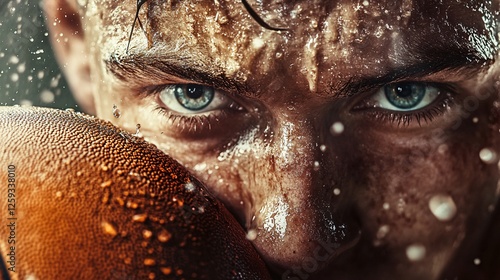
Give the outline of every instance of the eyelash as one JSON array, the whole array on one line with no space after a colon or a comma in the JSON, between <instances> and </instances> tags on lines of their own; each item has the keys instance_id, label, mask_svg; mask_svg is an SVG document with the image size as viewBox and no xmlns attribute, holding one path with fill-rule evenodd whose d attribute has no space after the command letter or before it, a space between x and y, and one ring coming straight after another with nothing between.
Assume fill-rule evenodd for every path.
<instances>
[{"instance_id":1,"label":"eyelash","mask_svg":"<svg viewBox=\"0 0 500 280\"><path fill-rule=\"evenodd\" d=\"M454 85L441 83L424 83L433 86L439 89L440 94L435 101L423 108L413 111L404 112L406 111L391 111L381 108L368 108L368 106L356 105L353 109L353 111L367 110L366 114L381 122L389 123L391 125L395 125L398 127L409 127L416 120L418 127L421 127L423 123L428 124L433 122L435 118L443 115L454 102L457 90ZM369 97L374 96L372 91L368 96ZM415 81L415 83L423 83L421 82ZM364 100L368 97L365 96L363 100Z\"/></svg>"},{"instance_id":2,"label":"eyelash","mask_svg":"<svg viewBox=\"0 0 500 280\"><path fill-rule=\"evenodd\" d=\"M225 117L227 113L222 110L216 113L211 113L207 115L195 115L189 116L176 114L167 109L157 105L153 110L153 111L164 117L169 122L181 129L181 132L199 132L205 130L209 131L212 130L212 122L219 122L221 118ZM197 128L200 127L200 129Z\"/></svg>"}]
</instances>

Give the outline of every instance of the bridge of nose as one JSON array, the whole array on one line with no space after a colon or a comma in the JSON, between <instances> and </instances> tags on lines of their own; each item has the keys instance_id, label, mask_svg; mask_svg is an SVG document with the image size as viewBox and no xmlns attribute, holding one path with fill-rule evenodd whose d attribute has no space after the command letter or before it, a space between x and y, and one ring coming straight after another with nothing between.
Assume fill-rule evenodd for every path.
<instances>
[{"instance_id":1,"label":"bridge of nose","mask_svg":"<svg viewBox=\"0 0 500 280\"><path fill-rule=\"evenodd\" d=\"M349 205L344 202L348 197L338 193L334 186L335 174L340 174L331 170L336 168L334 163L335 147L326 150L319 145L319 136L328 133L329 127L324 123L319 124L312 121L304 114L300 115L301 106L296 106L296 113L275 112L273 122L274 137L269 143L265 154L261 157L259 170L255 171L259 179L254 186L249 186L254 201L255 211L250 230L256 229L258 234L253 242L265 260L279 268L298 266L315 251L326 252L321 265L325 265L341 252L351 247L358 236L358 227L348 217L349 209L341 205Z\"/></svg>"}]
</instances>

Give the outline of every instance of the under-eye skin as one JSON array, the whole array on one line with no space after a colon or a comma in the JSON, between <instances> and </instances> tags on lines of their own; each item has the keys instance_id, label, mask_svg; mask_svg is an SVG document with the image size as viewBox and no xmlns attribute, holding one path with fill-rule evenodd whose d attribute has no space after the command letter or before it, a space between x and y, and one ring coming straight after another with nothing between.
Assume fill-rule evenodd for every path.
<instances>
[{"instance_id":1,"label":"under-eye skin","mask_svg":"<svg viewBox=\"0 0 500 280\"><path fill-rule=\"evenodd\" d=\"M401 128L412 126L415 121L418 128L430 123L444 114L450 109L453 104L453 99L455 94L453 86L446 84L422 82L418 81L405 81L386 84L354 106L353 111L367 114L374 118L379 122L394 124Z\"/></svg>"}]
</instances>

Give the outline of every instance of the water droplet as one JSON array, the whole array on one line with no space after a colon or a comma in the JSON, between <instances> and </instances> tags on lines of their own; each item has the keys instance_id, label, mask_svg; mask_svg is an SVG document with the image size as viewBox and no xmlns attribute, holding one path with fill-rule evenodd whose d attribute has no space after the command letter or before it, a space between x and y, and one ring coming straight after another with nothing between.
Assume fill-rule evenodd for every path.
<instances>
[{"instance_id":1,"label":"water droplet","mask_svg":"<svg viewBox=\"0 0 500 280\"><path fill-rule=\"evenodd\" d=\"M132 209L136 209L138 208L138 204L129 200L128 202L127 200L126 207Z\"/></svg>"},{"instance_id":2,"label":"water droplet","mask_svg":"<svg viewBox=\"0 0 500 280\"><path fill-rule=\"evenodd\" d=\"M117 235L118 233L115 227L115 226L108 222L105 221L101 223L101 225L105 234L107 234L113 237Z\"/></svg>"},{"instance_id":3,"label":"water droplet","mask_svg":"<svg viewBox=\"0 0 500 280\"><path fill-rule=\"evenodd\" d=\"M406 248L406 252L407 258L411 261L418 261L422 260L425 256L426 252L426 248L423 245L419 244L412 244Z\"/></svg>"},{"instance_id":4,"label":"water droplet","mask_svg":"<svg viewBox=\"0 0 500 280\"><path fill-rule=\"evenodd\" d=\"M488 210L491 214L495 209L495 206L496 205L492 204L488 206Z\"/></svg>"},{"instance_id":5,"label":"water droplet","mask_svg":"<svg viewBox=\"0 0 500 280\"><path fill-rule=\"evenodd\" d=\"M116 118L120 118L121 114L121 112L114 103L113 105L113 110L112 112L114 117Z\"/></svg>"},{"instance_id":6,"label":"water droplet","mask_svg":"<svg viewBox=\"0 0 500 280\"><path fill-rule=\"evenodd\" d=\"M15 73L13 73L10 78L11 78L12 83L13 82L17 82L19 79L19 74Z\"/></svg>"},{"instance_id":7,"label":"water droplet","mask_svg":"<svg viewBox=\"0 0 500 280\"><path fill-rule=\"evenodd\" d=\"M446 144L443 144L439 145L437 151L439 152L437 153L444 154L448 151L448 145Z\"/></svg>"},{"instance_id":8,"label":"water droplet","mask_svg":"<svg viewBox=\"0 0 500 280\"><path fill-rule=\"evenodd\" d=\"M475 117L472 119L473 123L478 123L479 119L476 117Z\"/></svg>"},{"instance_id":9,"label":"water droplet","mask_svg":"<svg viewBox=\"0 0 500 280\"><path fill-rule=\"evenodd\" d=\"M493 164L497 162L498 158L497 153L493 150L489 148L482 148L479 154L480 159L485 163L488 164Z\"/></svg>"},{"instance_id":10,"label":"water droplet","mask_svg":"<svg viewBox=\"0 0 500 280\"><path fill-rule=\"evenodd\" d=\"M22 63L18 65L17 69L18 73L24 73L26 69L26 63Z\"/></svg>"},{"instance_id":11,"label":"water droplet","mask_svg":"<svg viewBox=\"0 0 500 280\"><path fill-rule=\"evenodd\" d=\"M475 258L474 260L474 264L476 265L480 265L481 264L481 260L479 258Z\"/></svg>"},{"instance_id":12,"label":"water droplet","mask_svg":"<svg viewBox=\"0 0 500 280\"><path fill-rule=\"evenodd\" d=\"M142 235L143 233L143 238L147 239L151 238L153 233L151 232L153 231L147 230L143 230Z\"/></svg>"},{"instance_id":13,"label":"water droplet","mask_svg":"<svg viewBox=\"0 0 500 280\"><path fill-rule=\"evenodd\" d=\"M325 145L321 145L320 147L320 151L323 152L325 152L327 148Z\"/></svg>"},{"instance_id":14,"label":"water droplet","mask_svg":"<svg viewBox=\"0 0 500 280\"><path fill-rule=\"evenodd\" d=\"M136 131L134 135L134 136L138 137L142 136L140 134L141 125L139 124L138 124L136 126Z\"/></svg>"},{"instance_id":15,"label":"water droplet","mask_svg":"<svg viewBox=\"0 0 500 280\"><path fill-rule=\"evenodd\" d=\"M153 266L157 263L156 262L154 259L150 258L147 258L145 259L144 260L144 265L147 266Z\"/></svg>"},{"instance_id":16,"label":"water droplet","mask_svg":"<svg viewBox=\"0 0 500 280\"><path fill-rule=\"evenodd\" d=\"M145 222L148 216L148 215L144 213L142 214L137 214L132 217L132 220L135 222Z\"/></svg>"},{"instance_id":17,"label":"water droplet","mask_svg":"<svg viewBox=\"0 0 500 280\"><path fill-rule=\"evenodd\" d=\"M192 168L196 171L202 171L206 169L207 165L206 163L201 163L197 164Z\"/></svg>"},{"instance_id":18,"label":"water droplet","mask_svg":"<svg viewBox=\"0 0 500 280\"><path fill-rule=\"evenodd\" d=\"M314 161L313 163L313 167L315 171L318 171L320 168L320 163L318 161Z\"/></svg>"},{"instance_id":19,"label":"water droplet","mask_svg":"<svg viewBox=\"0 0 500 280\"><path fill-rule=\"evenodd\" d=\"M42 102L46 103L50 103L54 102L55 98L55 94L48 90L43 90L40 94L40 98Z\"/></svg>"},{"instance_id":20,"label":"water droplet","mask_svg":"<svg viewBox=\"0 0 500 280\"><path fill-rule=\"evenodd\" d=\"M170 275L172 271L172 268L170 267L161 267L160 269L163 274L166 275Z\"/></svg>"},{"instance_id":21,"label":"water droplet","mask_svg":"<svg viewBox=\"0 0 500 280\"><path fill-rule=\"evenodd\" d=\"M247 239L251 241L255 240L257 236L257 230L253 229L251 229L247 232L246 236L246 240Z\"/></svg>"},{"instance_id":22,"label":"water droplet","mask_svg":"<svg viewBox=\"0 0 500 280\"><path fill-rule=\"evenodd\" d=\"M108 187L112 184L112 180L107 180L109 181L106 181L100 184L101 187L104 188Z\"/></svg>"},{"instance_id":23,"label":"water droplet","mask_svg":"<svg viewBox=\"0 0 500 280\"><path fill-rule=\"evenodd\" d=\"M171 233L166 230L162 230L158 235L157 238L160 242L164 243L168 242L171 238L172 237Z\"/></svg>"},{"instance_id":24,"label":"water droplet","mask_svg":"<svg viewBox=\"0 0 500 280\"><path fill-rule=\"evenodd\" d=\"M107 165L103 163L100 167L102 171L106 171L105 172L109 170L108 166Z\"/></svg>"},{"instance_id":25,"label":"water droplet","mask_svg":"<svg viewBox=\"0 0 500 280\"><path fill-rule=\"evenodd\" d=\"M101 200L101 201L103 204L107 204L109 200L110 196L109 192L108 192L104 193L104 194Z\"/></svg>"},{"instance_id":26,"label":"water droplet","mask_svg":"<svg viewBox=\"0 0 500 280\"><path fill-rule=\"evenodd\" d=\"M332 135L340 135L344 130L344 125L340 122L336 122L331 126L330 131Z\"/></svg>"},{"instance_id":27,"label":"water droplet","mask_svg":"<svg viewBox=\"0 0 500 280\"><path fill-rule=\"evenodd\" d=\"M9 62L10 63L15 64L19 63L19 58L16 56L14 55L10 57Z\"/></svg>"},{"instance_id":28,"label":"water droplet","mask_svg":"<svg viewBox=\"0 0 500 280\"><path fill-rule=\"evenodd\" d=\"M37 74L37 78L39 79L43 79L45 75L44 71L39 71Z\"/></svg>"},{"instance_id":29,"label":"water droplet","mask_svg":"<svg viewBox=\"0 0 500 280\"><path fill-rule=\"evenodd\" d=\"M389 226L387 225L382 225L378 230L376 235L378 239L383 239L388 234L389 230Z\"/></svg>"},{"instance_id":30,"label":"water droplet","mask_svg":"<svg viewBox=\"0 0 500 280\"><path fill-rule=\"evenodd\" d=\"M189 182L185 184L185 187L186 191L191 192L195 191L196 190L196 186L191 182Z\"/></svg>"},{"instance_id":31,"label":"water droplet","mask_svg":"<svg viewBox=\"0 0 500 280\"><path fill-rule=\"evenodd\" d=\"M25 280L37 280L38 278L33 274L28 274L30 275L26 275L24 279Z\"/></svg>"},{"instance_id":32,"label":"water droplet","mask_svg":"<svg viewBox=\"0 0 500 280\"><path fill-rule=\"evenodd\" d=\"M340 190L339 188L334 188L333 192L335 196L336 195L339 195L341 191Z\"/></svg>"},{"instance_id":33,"label":"water droplet","mask_svg":"<svg viewBox=\"0 0 500 280\"><path fill-rule=\"evenodd\" d=\"M447 195L434 195L429 201L429 207L434 216L440 221L445 221L443 222L449 221L456 215L457 209L456 205L451 197Z\"/></svg>"},{"instance_id":34,"label":"water droplet","mask_svg":"<svg viewBox=\"0 0 500 280\"><path fill-rule=\"evenodd\" d=\"M33 106L33 102L31 100L23 99L19 101L19 105L24 106Z\"/></svg>"},{"instance_id":35,"label":"water droplet","mask_svg":"<svg viewBox=\"0 0 500 280\"><path fill-rule=\"evenodd\" d=\"M390 208L390 207L389 203L385 202L385 204L384 202L382 206L384 210L389 210Z\"/></svg>"},{"instance_id":36,"label":"water droplet","mask_svg":"<svg viewBox=\"0 0 500 280\"><path fill-rule=\"evenodd\" d=\"M264 40L263 40L260 38L254 38L252 41L252 46L254 49L258 49L262 48L265 44Z\"/></svg>"},{"instance_id":37,"label":"water droplet","mask_svg":"<svg viewBox=\"0 0 500 280\"><path fill-rule=\"evenodd\" d=\"M119 197L115 197L114 199L120 206L124 206L125 203L123 199Z\"/></svg>"}]
</instances>

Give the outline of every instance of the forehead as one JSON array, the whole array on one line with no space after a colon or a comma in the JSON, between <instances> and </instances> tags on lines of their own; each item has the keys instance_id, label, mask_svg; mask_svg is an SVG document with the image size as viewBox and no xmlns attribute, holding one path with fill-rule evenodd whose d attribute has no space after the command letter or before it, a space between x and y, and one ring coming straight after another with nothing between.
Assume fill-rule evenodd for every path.
<instances>
[{"instance_id":1,"label":"forehead","mask_svg":"<svg viewBox=\"0 0 500 280\"><path fill-rule=\"evenodd\" d=\"M147 0L143 5L139 17L144 25L146 36L137 27L132 37L131 53L158 53L163 55L184 56L187 61L204 65L244 81L256 74L288 72L295 77L301 77L308 81L310 90L317 90L318 82L324 75L331 76L373 75L387 68L413 63L429 53L456 52L457 56L472 54L483 59L491 59L496 51L497 37L498 1L457 1L453 0L425 1L402 0L396 1L361 0L357 1L306 0L302 1L265 1L247 0L247 6L241 1L183 1ZM113 53L124 54L137 6L135 0L122 2L95 0L88 5L87 16L98 15L99 35L102 39L103 59ZM265 26L283 29L283 31L271 30Z\"/></svg>"}]
</instances>

